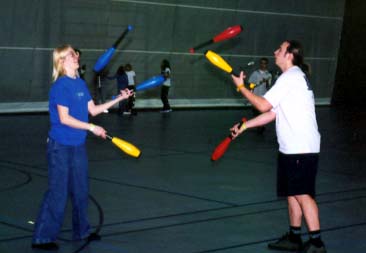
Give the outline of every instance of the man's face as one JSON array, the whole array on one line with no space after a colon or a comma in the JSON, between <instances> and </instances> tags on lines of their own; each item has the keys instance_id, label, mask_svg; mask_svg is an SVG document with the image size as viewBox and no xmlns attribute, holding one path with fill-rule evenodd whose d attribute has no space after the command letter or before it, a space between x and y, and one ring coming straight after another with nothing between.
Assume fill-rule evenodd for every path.
<instances>
[{"instance_id":1,"label":"man's face","mask_svg":"<svg viewBox=\"0 0 366 253\"><path fill-rule=\"evenodd\" d=\"M263 60L262 61L261 59L259 68L262 70L266 70L267 69L267 65L268 65L267 61Z\"/></svg>"},{"instance_id":2,"label":"man's face","mask_svg":"<svg viewBox=\"0 0 366 253\"><path fill-rule=\"evenodd\" d=\"M283 42L280 46L274 53L276 65L281 66L288 60L289 56L288 51L287 53L287 49L289 45L289 43L287 42Z\"/></svg>"}]
</instances>

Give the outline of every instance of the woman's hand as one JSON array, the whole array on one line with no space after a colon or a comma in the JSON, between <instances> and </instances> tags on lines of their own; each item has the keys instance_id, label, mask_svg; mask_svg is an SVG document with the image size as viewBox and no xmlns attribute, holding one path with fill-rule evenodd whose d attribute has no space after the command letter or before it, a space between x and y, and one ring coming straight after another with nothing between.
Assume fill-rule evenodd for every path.
<instances>
[{"instance_id":1,"label":"woman's hand","mask_svg":"<svg viewBox=\"0 0 366 253\"><path fill-rule=\"evenodd\" d=\"M106 131L103 127L91 124L91 126L89 130L95 135L100 137L104 139L106 139Z\"/></svg>"},{"instance_id":2,"label":"woman's hand","mask_svg":"<svg viewBox=\"0 0 366 253\"><path fill-rule=\"evenodd\" d=\"M132 90L130 90L127 88L123 90L120 90L120 96L118 96L122 98L122 101L123 99L127 99L129 97L134 95L134 91Z\"/></svg>"}]
</instances>

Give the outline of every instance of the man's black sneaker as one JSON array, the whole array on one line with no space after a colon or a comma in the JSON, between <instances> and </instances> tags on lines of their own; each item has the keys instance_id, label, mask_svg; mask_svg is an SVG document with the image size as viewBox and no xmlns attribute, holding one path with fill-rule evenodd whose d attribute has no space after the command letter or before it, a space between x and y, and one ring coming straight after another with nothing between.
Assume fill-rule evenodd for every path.
<instances>
[{"instance_id":1,"label":"man's black sneaker","mask_svg":"<svg viewBox=\"0 0 366 253\"><path fill-rule=\"evenodd\" d=\"M292 238L293 237L289 234L291 233L287 233L281 237L278 241L271 243L268 244L268 248L276 250L280 250L295 251L300 250L302 246L302 241L300 236Z\"/></svg>"},{"instance_id":2,"label":"man's black sneaker","mask_svg":"<svg viewBox=\"0 0 366 253\"><path fill-rule=\"evenodd\" d=\"M321 242L322 246L318 247L314 245L311 241L312 240L307 240L309 241L305 242L300 252L301 253L326 253L325 245L322 243Z\"/></svg>"},{"instance_id":3,"label":"man's black sneaker","mask_svg":"<svg viewBox=\"0 0 366 253\"><path fill-rule=\"evenodd\" d=\"M49 250L58 250L59 248L59 247L56 243L52 242L48 243L38 244L32 244L32 248L34 249Z\"/></svg>"}]
</instances>

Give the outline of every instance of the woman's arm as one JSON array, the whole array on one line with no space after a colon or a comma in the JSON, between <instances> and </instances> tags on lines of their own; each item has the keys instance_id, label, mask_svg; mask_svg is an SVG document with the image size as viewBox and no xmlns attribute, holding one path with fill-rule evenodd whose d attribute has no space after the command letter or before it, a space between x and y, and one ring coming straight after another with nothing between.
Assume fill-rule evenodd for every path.
<instances>
[{"instance_id":1,"label":"woman's arm","mask_svg":"<svg viewBox=\"0 0 366 253\"><path fill-rule=\"evenodd\" d=\"M114 99L103 104L97 105L96 106L93 100L88 101L88 109L89 113L93 116L95 116L103 112L103 111L108 109L119 102L133 95L133 91L132 91L128 89L124 89L126 90L121 90L121 94L120 94Z\"/></svg>"},{"instance_id":2,"label":"woman's arm","mask_svg":"<svg viewBox=\"0 0 366 253\"><path fill-rule=\"evenodd\" d=\"M61 123L70 127L79 129L88 130L95 134L97 136L99 136L105 139L106 137L106 132L102 127L86 122L81 121L73 117L69 114L69 108L61 105L57 105L57 107L59 118Z\"/></svg>"}]
</instances>

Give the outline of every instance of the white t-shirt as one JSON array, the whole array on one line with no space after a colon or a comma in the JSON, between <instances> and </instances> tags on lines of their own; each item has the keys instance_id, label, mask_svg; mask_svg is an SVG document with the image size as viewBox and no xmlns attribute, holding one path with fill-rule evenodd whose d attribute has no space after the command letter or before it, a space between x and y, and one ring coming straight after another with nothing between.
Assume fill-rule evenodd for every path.
<instances>
[{"instance_id":1,"label":"white t-shirt","mask_svg":"<svg viewBox=\"0 0 366 253\"><path fill-rule=\"evenodd\" d=\"M130 71L126 71L126 72L128 79L128 85L130 86L135 85L134 78L136 75L134 71L132 70Z\"/></svg>"},{"instance_id":2,"label":"white t-shirt","mask_svg":"<svg viewBox=\"0 0 366 253\"><path fill-rule=\"evenodd\" d=\"M169 76L164 82L163 85L166 86L170 87L171 85L171 79ZM170 68L167 67L163 72L166 74L170 74L168 75L170 76L171 71Z\"/></svg>"},{"instance_id":3,"label":"white t-shirt","mask_svg":"<svg viewBox=\"0 0 366 253\"><path fill-rule=\"evenodd\" d=\"M314 95L311 87L305 75L298 66L293 66L285 72L279 77L274 85L263 97L273 106L272 112L273 110L276 114L276 130L279 147L280 152L287 154L320 153L320 136L318 129L315 112L315 108Z\"/></svg>"}]
</instances>

